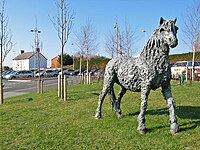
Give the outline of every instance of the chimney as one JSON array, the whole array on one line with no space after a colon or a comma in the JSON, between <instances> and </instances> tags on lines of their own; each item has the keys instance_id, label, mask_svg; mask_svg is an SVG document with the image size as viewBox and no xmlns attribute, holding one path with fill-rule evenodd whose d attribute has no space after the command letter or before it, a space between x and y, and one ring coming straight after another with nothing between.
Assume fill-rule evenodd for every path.
<instances>
[{"instance_id":1,"label":"chimney","mask_svg":"<svg viewBox=\"0 0 200 150\"><path fill-rule=\"evenodd\" d=\"M24 50L21 50L21 54L25 53L24 52Z\"/></svg>"}]
</instances>

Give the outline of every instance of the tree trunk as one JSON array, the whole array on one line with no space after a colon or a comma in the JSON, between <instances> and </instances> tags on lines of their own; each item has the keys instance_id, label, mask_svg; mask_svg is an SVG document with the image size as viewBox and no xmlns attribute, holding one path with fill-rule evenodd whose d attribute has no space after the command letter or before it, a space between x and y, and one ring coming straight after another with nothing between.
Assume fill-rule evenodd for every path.
<instances>
[{"instance_id":1,"label":"tree trunk","mask_svg":"<svg viewBox=\"0 0 200 150\"><path fill-rule=\"evenodd\" d=\"M3 104L4 101L3 96L3 89L2 74L2 61L3 47L3 23L1 20L1 35L2 33L1 37L0 41L1 39L0 43L1 41L0 46L0 104Z\"/></svg>"}]
</instances>

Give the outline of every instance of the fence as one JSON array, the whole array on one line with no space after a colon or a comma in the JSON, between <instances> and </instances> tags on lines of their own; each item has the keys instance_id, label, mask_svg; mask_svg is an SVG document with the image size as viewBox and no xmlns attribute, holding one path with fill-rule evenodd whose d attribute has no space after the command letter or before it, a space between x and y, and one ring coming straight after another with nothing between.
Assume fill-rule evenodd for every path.
<instances>
[{"instance_id":1,"label":"fence","mask_svg":"<svg viewBox=\"0 0 200 150\"><path fill-rule=\"evenodd\" d=\"M104 77L103 74L94 75L88 74L90 75L84 74L80 75L74 76L69 76L68 80L68 84L89 84L93 81L101 82L99 81L103 80Z\"/></svg>"}]
</instances>

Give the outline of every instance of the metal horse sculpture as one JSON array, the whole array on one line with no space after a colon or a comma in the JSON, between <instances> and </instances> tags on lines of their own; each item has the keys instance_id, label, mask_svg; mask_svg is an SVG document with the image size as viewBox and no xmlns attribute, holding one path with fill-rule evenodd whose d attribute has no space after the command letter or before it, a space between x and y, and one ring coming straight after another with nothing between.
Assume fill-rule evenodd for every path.
<instances>
[{"instance_id":1,"label":"metal horse sculpture","mask_svg":"<svg viewBox=\"0 0 200 150\"><path fill-rule=\"evenodd\" d=\"M169 53L170 47L173 48L178 45L177 32L178 28L179 27L175 26L176 20L164 20L161 16L160 23L157 29L155 29L152 36L148 41L143 50L138 58L120 57L110 60L106 66L105 74L104 79L104 85L102 91L100 95L95 117L97 119L101 118L101 110L104 99L107 93L109 93L114 109L118 117L122 117L120 106L120 102L123 96L126 92L128 90L135 92L141 92L141 105L140 112L138 118L138 129L140 133L144 133L148 130L145 125L145 116L147 105L148 97L150 93L151 89L155 90L160 87L162 87L162 93L164 97L168 104L169 112L170 130L172 134L176 133L179 129L175 112L175 103L172 95L170 82L171 78L170 64L169 59ZM114 83L120 84L120 91L118 94L118 98L117 102L115 96L113 87Z\"/></svg>"}]
</instances>

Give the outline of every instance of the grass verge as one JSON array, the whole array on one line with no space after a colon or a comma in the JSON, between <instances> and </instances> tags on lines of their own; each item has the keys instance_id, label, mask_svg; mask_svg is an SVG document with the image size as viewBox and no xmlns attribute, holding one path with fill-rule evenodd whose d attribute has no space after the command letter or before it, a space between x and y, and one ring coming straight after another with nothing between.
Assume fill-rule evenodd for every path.
<instances>
[{"instance_id":1,"label":"grass verge","mask_svg":"<svg viewBox=\"0 0 200 150\"><path fill-rule=\"evenodd\" d=\"M161 90L152 91L149 97L148 106L146 117L146 123L148 130L147 134L141 136L137 131L137 116L139 112L140 102L140 93L127 92L122 100L121 108L125 118L118 119L111 107L108 95L105 99L102 110L102 119L98 120L94 118L96 108L99 94L102 88L102 83L92 83L92 85L82 85L80 84L68 86L68 100L65 102L61 101L57 96L56 89L51 89L44 92L44 94L40 95L33 93L6 99L5 104L0 106L0 149L88 149L101 149L105 150L126 149L185 149L200 149L200 91L200 82L196 82L191 86L186 83L182 86L178 85L178 81L172 81L172 89L177 107L177 115L180 127L180 132L172 136L169 131L168 118L168 112L167 105L161 94ZM116 92L120 87L115 86Z\"/></svg>"}]
</instances>

